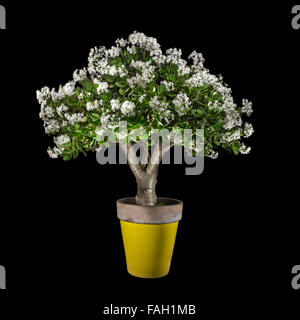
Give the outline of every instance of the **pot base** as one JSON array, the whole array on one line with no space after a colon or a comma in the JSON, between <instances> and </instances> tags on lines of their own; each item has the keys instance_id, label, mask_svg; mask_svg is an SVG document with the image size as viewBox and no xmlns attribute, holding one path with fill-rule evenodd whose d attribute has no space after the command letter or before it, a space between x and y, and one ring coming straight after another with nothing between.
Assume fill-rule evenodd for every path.
<instances>
[{"instance_id":1,"label":"pot base","mask_svg":"<svg viewBox=\"0 0 300 320\"><path fill-rule=\"evenodd\" d=\"M128 273L135 277L144 278L160 278L165 276L169 273L178 225L178 221L164 224L148 224L134 223L121 220L121 226L126 258Z\"/></svg>"}]
</instances>

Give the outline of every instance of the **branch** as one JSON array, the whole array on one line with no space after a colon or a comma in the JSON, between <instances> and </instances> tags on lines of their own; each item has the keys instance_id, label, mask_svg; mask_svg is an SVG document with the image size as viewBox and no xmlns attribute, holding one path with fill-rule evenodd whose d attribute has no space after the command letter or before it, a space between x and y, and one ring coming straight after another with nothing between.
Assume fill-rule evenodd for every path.
<instances>
[{"instance_id":1,"label":"branch","mask_svg":"<svg viewBox=\"0 0 300 320\"><path fill-rule=\"evenodd\" d=\"M128 163L131 169L131 170L136 178L138 180L142 179L145 174L144 170L143 169L136 156L135 150L134 149L130 143L127 144L121 143L121 147L123 151L127 157Z\"/></svg>"}]
</instances>

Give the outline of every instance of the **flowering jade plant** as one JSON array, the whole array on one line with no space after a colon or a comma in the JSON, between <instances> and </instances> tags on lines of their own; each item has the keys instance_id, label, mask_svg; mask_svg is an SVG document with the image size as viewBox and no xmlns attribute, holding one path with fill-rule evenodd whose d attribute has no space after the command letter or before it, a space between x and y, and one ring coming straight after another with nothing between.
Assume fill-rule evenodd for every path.
<instances>
[{"instance_id":1,"label":"flowering jade plant","mask_svg":"<svg viewBox=\"0 0 300 320\"><path fill-rule=\"evenodd\" d=\"M194 134L199 129L203 129L204 146L202 151L205 156L216 159L221 148L237 154L247 154L251 150L241 140L250 136L253 132L252 125L242 120L243 114L250 116L252 112L252 103L244 98L240 107L235 103L231 94L231 89L222 81L222 77L213 75L203 66L204 60L202 54L195 51L189 55L189 62L183 59L181 49L169 49L163 53L157 40L142 33L134 32L126 39L118 39L115 46L108 49L99 46L90 50L87 67L74 72L72 81L60 86L58 91L45 87L37 92L37 98L41 106L40 116L43 121L46 134L54 136L54 147L48 147L48 153L51 158L61 157L65 160L76 159L80 153L97 150L108 141L103 136L103 130L110 129L120 138L119 122L127 121L127 135L121 137L126 139L125 152L130 166L137 180L138 188L136 199L137 204L148 206L156 205L157 201L155 187L159 164L164 152L160 143L149 156L150 161L147 165L136 160L136 153L132 147L138 139L130 134L137 129L142 129L149 137L154 130L165 130L180 133L189 128ZM198 152L196 143L189 141L188 149ZM170 146L174 145L175 136L169 135ZM185 142L181 140L181 145L185 147Z\"/></svg>"}]
</instances>

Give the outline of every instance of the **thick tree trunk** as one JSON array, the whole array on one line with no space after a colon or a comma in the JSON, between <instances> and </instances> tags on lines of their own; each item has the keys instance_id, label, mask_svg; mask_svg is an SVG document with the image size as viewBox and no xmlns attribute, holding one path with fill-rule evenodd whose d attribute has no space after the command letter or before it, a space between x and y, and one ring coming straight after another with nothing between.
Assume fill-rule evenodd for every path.
<instances>
[{"instance_id":1,"label":"thick tree trunk","mask_svg":"<svg viewBox=\"0 0 300 320\"><path fill-rule=\"evenodd\" d=\"M121 146L127 157L129 165L136 179L137 183L137 187L136 204L144 206L155 206L157 203L157 196L155 191L159 166L163 155L172 145L167 148L163 149L160 141L155 147L149 163L147 166L138 162L135 151L130 144Z\"/></svg>"},{"instance_id":2,"label":"thick tree trunk","mask_svg":"<svg viewBox=\"0 0 300 320\"><path fill-rule=\"evenodd\" d=\"M156 188L157 178L157 172L156 172L149 174L145 173L141 179L137 179L137 188L136 203L143 206L155 206L157 203L157 197L155 189Z\"/></svg>"}]
</instances>

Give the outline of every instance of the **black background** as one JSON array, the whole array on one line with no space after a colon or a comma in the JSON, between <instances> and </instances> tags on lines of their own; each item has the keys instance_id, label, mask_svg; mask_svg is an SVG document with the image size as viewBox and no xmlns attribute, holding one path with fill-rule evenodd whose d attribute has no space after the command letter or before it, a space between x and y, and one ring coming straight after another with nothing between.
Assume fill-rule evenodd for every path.
<instances>
[{"instance_id":1,"label":"black background","mask_svg":"<svg viewBox=\"0 0 300 320\"><path fill-rule=\"evenodd\" d=\"M297 163L298 134L297 111L299 100L299 48L300 32L291 28L291 4L241 2L231 3L192 1L181 3L153 2L149 3L85 2L47 2L14 4L2 2L7 11L7 30L0 31L1 149L1 195L2 203L0 227L0 263L7 268L7 290L0 292L0 303L5 304L11 319L16 313L39 318L65 318L100 319L104 305L195 304L201 309L199 315L204 318L225 317L240 319L247 315L258 317L280 314L286 319L293 319L292 314L299 310L299 293L291 288L291 268L299 262L299 227L296 222L297 208L293 207L298 192ZM179 228L171 270L166 278L154 280L135 279L127 274L119 223L116 217L115 202L118 198L135 195L135 179L126 165L109 165L102 167L97 163L94 154L68 162L49 159L46 150L51 140L44 133L34 92L46 85L52 88L71 80L73 71L86 65L89 48L98 45L111 46L116 38L128 36L135 29L157 38L164 50L170 47L182 48L185 58L194 49L204 54L207 66L213 73L221 74L232 89L236 102L246 97L254 103L254 112L251 120L256 131L247 143L253 148L248 156L235 156L222 153L217 160L206 159L204 173L199 176L186 176L184 166L163 165L159 173L157 195L177 198L184 201L184 216Z\"/></svg>"}]
</instances>

